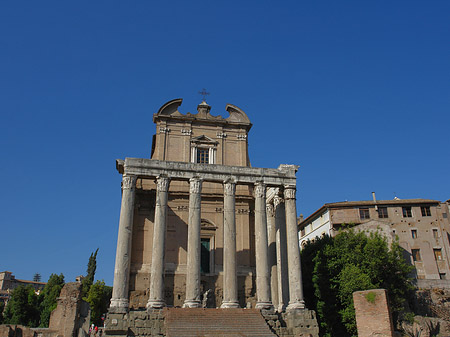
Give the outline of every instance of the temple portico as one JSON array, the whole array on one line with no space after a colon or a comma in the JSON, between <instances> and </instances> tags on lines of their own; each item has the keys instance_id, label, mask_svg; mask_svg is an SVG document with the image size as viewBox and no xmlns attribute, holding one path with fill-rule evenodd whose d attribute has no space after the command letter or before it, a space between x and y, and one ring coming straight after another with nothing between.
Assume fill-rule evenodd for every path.
<instances>
[{"instance_id":1,"label":"temple portico","mask_svg":"<svg viewBox=\"0 0 450 337\"><path fill-rule=\"evenodd\" d=\"M223 293L222 308L239 308L236 257L236 212L235 195L237 186L243 185L250 186L254 191L256 286L257 308L264 309L278 308L289 292L288 309L304 309L301 275L300 255L298 242L295 197L297 165L282 165L277 169L272 169L163 161L147 159L127 158L123 160L117 160L117 169L123 176L122 191L122 202L120 219L114 283L110 310L114 312L127 311L129 304L128 284L130 277L130 263L131 237L135 199L136 180L141 179L156 179L156 195L150 279L148 285L149 293L147 309L161 308L165 306L164 294L165 255L169 185L177 181L184 181L189 184L189 209L187 245L186 285L184 307L201 307L200 301L201 207L202 185L207 182L219 183L223 185ZM283 287L282 270L288 270L289 290ZM279 191L284 191L284 217L280 215L280 199L283 198ZM272 191L269 199L266 194L268 190L277 192L275 196ZM282 256L281 251L287 251L289 258ZM266 209L273 209L268 215ZM272 268L275 260L277 268Z\"/></svg>"}]
</instances>

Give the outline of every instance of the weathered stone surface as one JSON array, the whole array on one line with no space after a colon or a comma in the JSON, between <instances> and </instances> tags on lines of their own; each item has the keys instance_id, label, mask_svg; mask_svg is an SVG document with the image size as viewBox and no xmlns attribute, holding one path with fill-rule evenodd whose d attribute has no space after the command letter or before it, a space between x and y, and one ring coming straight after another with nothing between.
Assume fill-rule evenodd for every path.
<instances>
[{"instance_id":1,"label":"weathered stone surface","mask_svg":"<svg viewBox=\"0 0 450 337\"><path fill-rule=\"evenodd\" d=\"M374 289L370 290L353 292L353 298L355 310L358 333L358 337L370 337L374 336L385 337L392 337L394 332L393 323L390 311L388 304L387 293L386 289Z\"/></svg>"},{"instance_id":2,"label":"weathered stone surface","mask_svg":"<svg viewBox=\"0 0 450 337\"><path fill-rule=\"evenodd\" d=\"M89 328L90 314L89 304L81 299L81 283L74 282L65 284L61 291L60 296L57 301L57 307L51 314L50 318L49 329L56 331L58 335L65 336L76 337L80 336L80 331L87 332Z\"/></svg>"},{"instance_id":3,"label":"weathered stone surface","mask_svg":"<svg viewBox=\"0 0 450 337\"><path fill-rule=\"evenodd\" d=\"M263 311L263 315L267 322L278 336L289 337L296 337L300 336L317 337L319 336L319 328L315 313L313 310L301 309L303 310L293 310L282 313L268 313Z\"/></svg>"}]
</instances>

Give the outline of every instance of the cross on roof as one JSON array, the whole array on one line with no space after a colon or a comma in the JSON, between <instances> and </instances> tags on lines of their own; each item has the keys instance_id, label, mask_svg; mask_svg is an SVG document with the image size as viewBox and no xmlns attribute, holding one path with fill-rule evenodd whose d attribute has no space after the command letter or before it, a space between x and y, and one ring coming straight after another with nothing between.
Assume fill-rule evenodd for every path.
<instances>
[{"instance_id":1,"label":"cross on roof","mask_svg":"<svg viewBox=\"0 0 450 337\"><path fill-rule=\"evenodd\" d=\"M206 101L206 96L210 94L208 91L207 93L205 88L203 88L202 91L197 92L201 95L202 95L203 102L204 101Z\"/></svg>"}]
</instances>

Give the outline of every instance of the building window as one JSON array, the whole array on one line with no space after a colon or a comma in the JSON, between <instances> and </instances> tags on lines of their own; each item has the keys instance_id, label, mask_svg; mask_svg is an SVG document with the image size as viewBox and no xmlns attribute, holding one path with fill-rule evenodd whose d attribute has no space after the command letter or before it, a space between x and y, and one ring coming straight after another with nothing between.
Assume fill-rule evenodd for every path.
<instances>
[{"instance_id":1,"label":"building window","mask_svg":"<svg viewBox=\"0 0 450 337\"><path fill-rule=\"evenodd\" d=\"M363 221L365 219L370 219L369 209L367 208L361 208L359 209L360 217Z\"/></svg>"},{"instance_id":2,"label":"building window","mask_svg":"<svg viewBox=\"0 0 450 337\"><path fill-rule=\"evenodd\" d=\"M402 207L403 217L412 217L412 212L411 207Z\"/></svg>"},{"instance_id":3,"label":"building window","mask_svg":"<svg viewBox=\"0 0 450 337\"><path fill-rule=\"evenodd\" d=\"M440 248L436 249L433 249L436 262L437 261L442 261L442 252Z\"/></svg>"},{"instance_id":4,"label":"building window","mask_svg":"<svg viewBox=\"0 0 450 337\"><path fill-rule=\"evenodd\" d=\"M209 164L209 149L197 148L197 154L196 163Z\"/></svg>"},{"instance_id":5,"label":"building window","mask_svg":"<svg viewBox=\"0 0 450 337\"><path fill-rule=\"evenodd\" d=\"M443 213L442 216L443 214L443 218L447 218L447 213Z\"/></svg>"},{"instance_id":6,"label":"building window","mask_svg":"<svg viewBox=\"0 0 450 337\"><path fill-rule=\"evenodd\" d=\"M436 239L438 239L439 235L438 237L438 230L436 229L431 230L433 231L433 237Z\"/></svg>"},{"instance_id":7,"label":"building window","mask_svg":"<svg viewBox=\"0 0 450 337\"><path fill-rule=\"evenodd\" d=\"M416 239L417 237L417 230L413 229L412 231L411 229L411 234L413 239Z\"/></svg>"},{"instance_id":8,"label":"building window","mask_svg":"<svg viewBox=\"0 0 450 337\"><path fill-rule=\"evenodd\" d=\"M441 280L446 280L446 273L439 273L439 274Z\"/></svg>"},{"instance_id":9,"label":"building window","mask_svg":"<svg viewBox=\"0 0 450 337\"><path fill-rule=\"evenodd\" d=\"M209 137L204 135L191 139L191 163L210 164L216 164L216 149L218 143Z\"/></svg>"},{"instance_id":10,"label":"building window","mask_svg":"<svg viewBox=\"0 0 450 337\"><path fill-rule=\"evenodd\" d=\"M431 216L431 213L430 206L422 206L421 209L421 213L423 217L427 216Z\"/></svg>"},{"instance_id":11,"label":"building window","mask_svg":"<svg viewBox=\"0 0 450 337\"><path fill-rule=\"evenodd\" d=\"M413 261L417 262L416 261L420 262L421 260L420 249L412 249L411 252L413 259Z\"/></svg>"},{"instance_id":12,"label":"building window","mask_svg":"<svg viewBox=\"0 0 450 337\"><path fill-rule=\"evenodd\" d=\"M205 274L210 273L210 238L201 238L201 273Z\"/></svg>"},{"instance_id":13,"label":"building window","mask_svg":"<svg viewBox=\"0 0 450 337\"><path fill-rule=\"evenodd\" d=\"M388 212L387 207L379 207L378 210L378 217L381 218L388 218Z\"/></svg>"}]
</instances>

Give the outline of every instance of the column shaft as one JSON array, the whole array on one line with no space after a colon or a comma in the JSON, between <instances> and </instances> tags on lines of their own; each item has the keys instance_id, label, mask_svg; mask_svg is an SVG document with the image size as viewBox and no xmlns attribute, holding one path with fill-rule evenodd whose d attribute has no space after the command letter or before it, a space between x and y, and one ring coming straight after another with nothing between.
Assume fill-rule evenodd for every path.
<instances>
[{"instance_id":1,"label":"column shaft","mask_svg":"<svg viewBox=\"0 0 450 337\"><path fill-rule=\"evenodd\" d=\"M223 300L221 308L239 308L237 293L236 245L236 234L235 211L235 183L230 180L224 181L224 226L223 224L224 236L223 264L224 274L223 279L224 283L223 288Z\"/></svg>"},{"instance_id":2,"label":"column shaft","mask_svg":"<svg viewBox=\"0 0 450 337\"><path fill-rule=\"evenodd\" d=\"M284 311L289 301L289 287L288 264L286 228L285 207L284 200L278 195L274 197L275 218L277 259L278 293L278 311Z\"/></svg>"},{"instance_id":3,"label":"column shaft","mask_svg":"<svg viewBox=\"0 0 450 337\"><path fill-rule=\"evenodd\" d=\"M150 282L150 290L149 299L147 305L147 309L157 308L161 308L165 306L164 295L164 260L167 212L168 191L169 183L169 178L164 176L159 176L157 179L157 185L155 215L153 235L153 241L152 258Z\"/></svg>"},{"instance_id":4,"label":"column shaft","mask_svg":"<svg viewBox=\"0 0 450 337\"><path fill-rule=\"evenodd\" d=\"M183 307L201 307L200 294L200 278L201 240L200 236L201 228L201 194L202 180L199 178L191 178L190 183L189 212L188 231L187 261L186 282L186 297Z\"/></svg>"},{"instance_id":5,"label":"column shaft","mask_svg":"<svg viewBox=\"0 0 450 337\"><path fill-rule=\"evenodd\" d=\"M256 279L257 301L256 308L263 309L269 309L273 308L271 301L270 283L269 280L270 276L268 258L268 246L267 227L266 204L266 186L262 183L257 183L255 186L255 235L256 269Z\"/></svg>"},{"instance_id":6,"label":"column shaft","mask_svg":"<svg viewBox=\"0 0 450 337\"><path fill-rule=\"evenodd\" d=\"M123 176L122 183L122 196L118 236L115 266L113 288L113 292L110 307L111 312L127 312L129 304L128 294L129 286L129 279L131 255L132 233L134 209L135 189L136 176Z\"/></svg>"},{"instance_id":7,"label":"column shaft","mask_svg":"<svg viewBox=\"0 0 450 337\"><path fill-rule=\"evenodd\" d=\"M296 208L295 191L295 186L286 186L284 191L285 201L286 222L288 247L288 257L289 279L289 292L290 298L287 310L304 309L305 307L303 295L303 291L301 267L298 232Z\"/></svg>"},{"instance_id":8,"label":"column shaft","mask_svg":"<svg viewBox=\"0 0 450 337\"><path fill-rule=\"evenodd\" d=\"M273 204L266 204L267 223L268 243L269 266L270 274L271 296L273 306L278 307L279 302L278 297L278 285L277 262L276 239L276 232L274 210Z\"/></svg>"}]
</instances>

